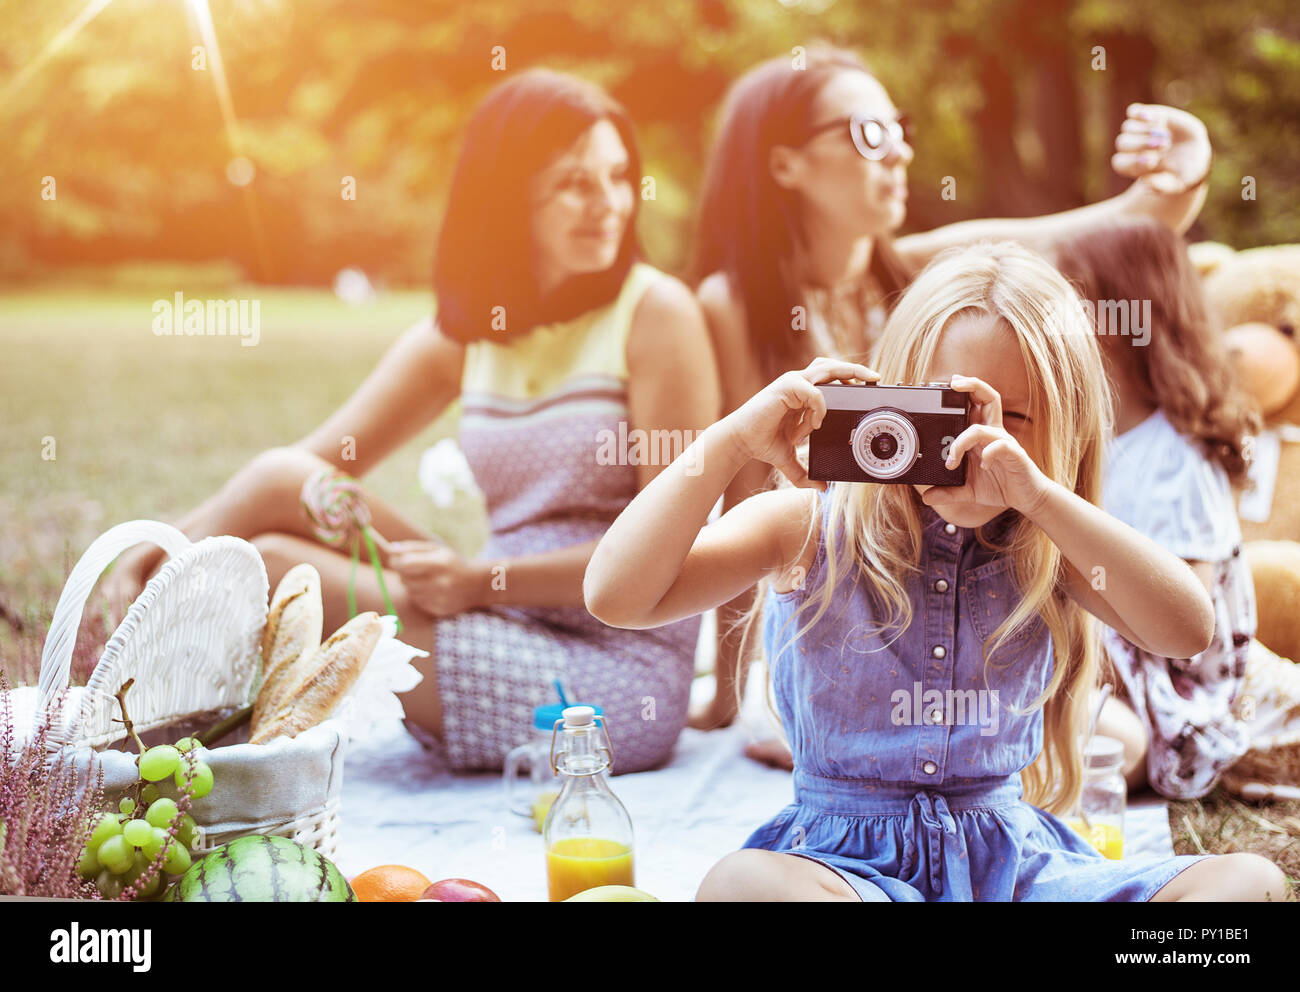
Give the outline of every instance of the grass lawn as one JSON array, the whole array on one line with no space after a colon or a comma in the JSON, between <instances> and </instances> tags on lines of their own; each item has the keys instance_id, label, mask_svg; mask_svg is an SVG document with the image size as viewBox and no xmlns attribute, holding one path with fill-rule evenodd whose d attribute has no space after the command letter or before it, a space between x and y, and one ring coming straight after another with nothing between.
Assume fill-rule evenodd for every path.
<instances>
[{"instance_id":1,"label":"grass lawn","mask_svg":"<svg viewBox=\"0 0 1300 992\"><path fill-rule=\"evenodd\" d=\"M14 682L35 681L45 630L71 566L95 537L116 523L138 518L172 521L211 494L241 465L262 449L299 440L343 402L402 331L431 311L430 293L390 292L368 306L349 306L327 291L249 287L187 292L187 297L260 299L260 341L244 347L238 337L158 337L152 331L154 299L171 299L174 290L79 288L75 287L0 294L0 391L6 405L0 437L0 605L19 625L0 623L0 660ZM454 408L373 471L365 483L413 520L440 534L465 553L475 552L486 532L481 506L467 500L441 512L419 488L416 472L421 451L438 439L455 434ZM79 640L90 642L104 632L91 616ZM79 650L77 673L88 674Z\"/></svg>"},{"instance_id":2,"label":"grass lawn","mask_svg":"<svg viewBox=\"0 0 1300 992\"><path fill-rule=\"evenodd\" d=\"M364 308L346 305L326 291L255 288L186 293L193 297L260 299L261 335L257 347L244 347L236 337L157 337L152 332L152 301L171 298L177 283L164 290L50 289L0 294L0 391L6 407L0 430L0 665L19 684L35 680L44 635L60 590L75 561L96 536L116 523L140 517L171 521L216 490L238 467L264 448L294 442L312 429L351 393L397 335L431 309L428 293L390 293ZM1218 793L1201 802L1171 803L1170 820L1177 854L1255 851L1273 859L1300 886L1300 803L1246 804ZM442 512L420 491L415 478L420 452L432 442L454 433L454 409L365 478L368 487L468 555L486 536L482 508L467 499ZM107 634L97 617L87 617L79 642L73 677L83 683Z\"/></svg>"}]
</instances>

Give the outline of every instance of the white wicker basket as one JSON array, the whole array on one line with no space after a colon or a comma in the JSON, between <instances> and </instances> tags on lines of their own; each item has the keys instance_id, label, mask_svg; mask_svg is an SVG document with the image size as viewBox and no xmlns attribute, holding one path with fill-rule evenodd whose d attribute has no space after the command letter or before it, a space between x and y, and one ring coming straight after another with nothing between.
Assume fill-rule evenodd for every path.
<instances>
[{"instance_id":1,"label":"white wicker basket","mask_svg":"<svg viewBox=\"0 0 1300 992\"><path fill-rule=\"evenodd\" d=\"M250 543L228 535L192 542L172 525L139 519L113 527L92 543L74 568L59 599L43 651L38 691L30 702L17 701L14 713L31 712L33 730L65 689L64 715L50 735L52 741L80 748L101 750L126 736L114 695L129 678L135 681L125 697L132 724L146 744L173 740L248 704L259 667L260 644L268 610L268 579L261 557ZM331 857L335 852L346 736L332 720L298 736L262 745L238 743L203 751L202 757L214 771L215 790L193 804L191 812L200 828L203 851L250 833L288 836ZM104 568L125 549L142 542L156 543L171 557L148 583L110 639L84 690L68 689L72 652L85 604ZM134 755L105 751L99 755L107 795L113 799L135 779Z\"/></svg>"}]
</instances>

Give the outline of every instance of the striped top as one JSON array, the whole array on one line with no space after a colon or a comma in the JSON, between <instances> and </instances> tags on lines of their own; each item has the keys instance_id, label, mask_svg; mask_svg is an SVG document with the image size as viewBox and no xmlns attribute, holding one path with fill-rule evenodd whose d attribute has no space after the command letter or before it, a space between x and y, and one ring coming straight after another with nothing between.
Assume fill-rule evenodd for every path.
<instances>
[{"instance_id":1,"label":"striped top","mask_svg":"<svg viewBox=\"0 0 1300 992\"><path fill-rule=\"evenodd\" d=\"M649 265L637 263L631 268L616 300L565 322L538 326L524 335L501 342L482 340L467 345L462 380L461 445L484 495L497 552L544 551L600 536L637 492L636 468L626 457L609 458L610 439L628 436L626 343L633 315L645 291L664 275Z\"/></svg>"}]
</instances>

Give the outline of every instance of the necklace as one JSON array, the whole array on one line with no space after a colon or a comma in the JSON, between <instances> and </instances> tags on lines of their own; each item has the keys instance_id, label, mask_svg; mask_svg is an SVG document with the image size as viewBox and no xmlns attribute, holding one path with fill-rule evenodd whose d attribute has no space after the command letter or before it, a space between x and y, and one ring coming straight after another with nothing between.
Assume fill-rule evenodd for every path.
<instances>
[{"instance_id":1,"label":"necklace","mask_svg":"<svg viewBox=\"0 0 1300 992\"><path fill-rule=\"evenodd\" d=\"M808 308L808 327L817 353L847 358L864 358L872 349L883 325L882 295L871 272L866 272L861 278L840 287L805 286L803 292Z\"/></svg>"}]
</instances>

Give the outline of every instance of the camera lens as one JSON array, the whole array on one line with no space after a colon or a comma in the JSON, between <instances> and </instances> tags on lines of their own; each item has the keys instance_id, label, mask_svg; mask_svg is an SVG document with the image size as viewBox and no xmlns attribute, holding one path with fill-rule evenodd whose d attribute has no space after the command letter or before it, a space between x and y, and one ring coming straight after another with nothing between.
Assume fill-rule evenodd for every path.
<instances>
[{"instance_id":1,"label":"camera lens","mask_svg":"<svg viewBox=\"0 0 1300 992\"><path fill-rule=\"evenodd\" d=\"M909 471L920 454L920 441L914 424L905 412L889 408L879 408L866 413L851 435L850 444L854 459L863 472L877 480L885 481L899 478Z\"/></svg>"},{"instance_id":2,"label":"camera lens","mask_svg":"<svg viewBox=\"0 0 1300 992\"><path fill-rule=\"evenodd\" d=\"M874 436L870 443L870 450L875 457L882 460L890 459L897 451L897 442L892 435L885 433L879 433Z\"/></svg>"}]
</instances>

